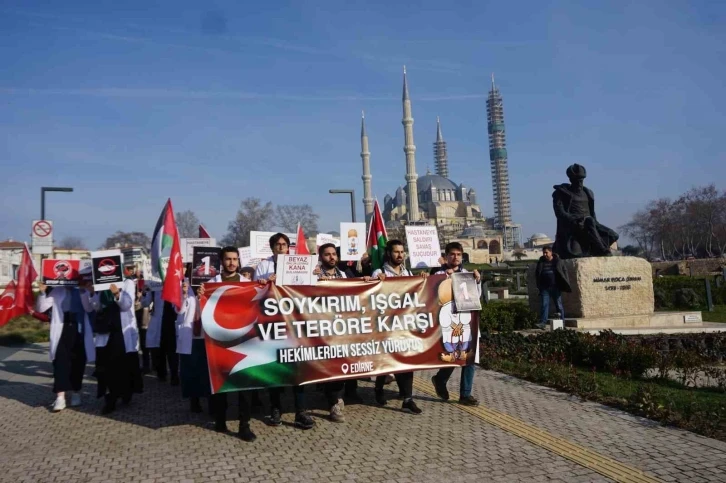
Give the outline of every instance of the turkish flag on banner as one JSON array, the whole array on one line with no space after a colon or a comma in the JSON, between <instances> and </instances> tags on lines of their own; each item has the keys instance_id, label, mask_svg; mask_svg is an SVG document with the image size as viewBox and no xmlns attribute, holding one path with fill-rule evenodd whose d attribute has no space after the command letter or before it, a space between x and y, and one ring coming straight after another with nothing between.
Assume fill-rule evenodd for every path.
<instances>
[{"instance_id":1,"label":"turkish flag on banner","mask_svg":"<svg viewBox=\"0 0 726 483\"><path fill-rule=\"evenodd\" d=\"M307 246L306 240L302 229L302 225L298 224L297 230L296 253L294 254L301 255L310 255L310 252Z\"/></svg>"}]
</instances>

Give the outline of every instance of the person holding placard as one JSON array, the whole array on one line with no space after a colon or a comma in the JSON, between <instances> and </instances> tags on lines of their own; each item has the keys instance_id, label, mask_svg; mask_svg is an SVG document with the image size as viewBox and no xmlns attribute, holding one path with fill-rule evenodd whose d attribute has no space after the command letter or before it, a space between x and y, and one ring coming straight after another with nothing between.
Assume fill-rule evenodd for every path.
<instances>
[{"instance_id":1,"label":"person holding placard","mask_svg":"<svg viewBox=\"0 0 726 483\"><path fill-rule=\"evenodd\" d=\"M95 351L92 332L88 317L82 303L79 289L67 287L47 287L44 283L39 283L40 292L36 300L36 311L43 312L52 309L50 323L50 356L53 366L53 392L57 395L52 408L54 412L58 412L66 408L66 392L72 391L70 405L78 407L81 403L81 394L82 382L86 363L95 361Z\"/></svg>"},{"instance_id":2,"label":"person holding placard","mask_svg":"<svg viewBox=\"0 0 726 483\"><path fill-rule=\"evenodd\" d=\"M256 269L253 280L263 285L267 283L274 283L276 279L277 263L277 257L280 255L286 255L289 253L290 241L287 235L281 233L277 233L269 238L269 244L273 252L273 255L267 259L260 262ZM293 386L293 390L295 405L295 426L301 429L310 429L314 427L315 423L306 410L304 388L303 386ZM268 389L271 407L271 412L266 421L269 426L280 426L282 409L281 398L283 388L277 387Z\"/></svg>"},{"instance_id":3,"label":"person holding placard","mask_svg":"<svg viewBox=\"0 0 726 483\"><path fill-rule=\"evenodd\" d=\"M239 265L240 261L238 248L231 246L222 247L220 252L221 272L207 283L233 282L234 283L250 281L239 273ZM238 436L242 440L249 442L256 440L256 436L250 427L251 413L251 403L255 406L261 406L257 391L252 391L249 400L246 391L238 391L239 418L240 422ZM226 393L211 394L210 403L215 420L215 431L225 433L229 431L226 424L226 417L228 402ZM198 331L203 343L198 345L200 350L205 350L205 362L206 360L206 352L203 339L203 329L200 322ZM207 292L203 283L196 292L200 298ZM203 370L207 371L207 363L204 362Z\"/></svg>"},{"instance_id":4,"label":"person holding placard","mask_svg":"<svg viewBox=\"0 0 726 483\"><path fill-rule=\"evenodd\" d=\"M399 240L388 240L385 251L385 261L383 267L374 271L371 277L383 280L389 277L409 277L414 275L409 270L405 268L405 252L403 243ZM399 388L399 391L403 399L402 410L410 412L414 414L421 414L422 410L418 407L413 399L413 381L414 375L411 370L410 372L397 373L394 375ZM386 381L386 375L381 375L376 378L375 385L375 394L376 402L382 406L386 404L386 401L383 388ZM425 279L429 274L422 271L421 276Z\"/></svg>"},{"instance_id":5,"label":"person holding placard","mask_svg":"<svg viewBox=\"0 0 726 483\"><path fill-rule=\"evenodd\" d=\"M136 291L136 286L133 280L127 278L120 289L116 284L111 284L110 289L95 293L92 285L84 296L84 306L87 311L95 311L94 331L97 335L97 355L98 397L104 397L106 401L101 413L107 414L115 410L117 400L121 399L124 404L130 403L133 394L142 392L142 382L138 354L138 332L134 310L134 298Z\"/></svg>"},{"instance_id":6,"label":"person holding placard","mask_svg":"<svg viewBox=\"0 0 726 483\"><path fill-rule=\"evenodd\" d=\"M435 275L445 274L449 277L458 272L463 273L469 272L463 266L463 246L457 242L452 242L445 245L445 264L438 269L432 269L430 274ZM461 371L459 403L467 406L479 406L479 401L471 395L475 371L474 364L461 366ZM449 401L449 393L446 385L454 371L455 367L449 367L440 369L431 379L438 396L445 401ZM442 335L446 341L452 340L453 330L450 324L446 325L443 321L441 313L439 317L442 324ZM446 300L440 300L450 315L453 307L451 300L452 294L445 294ZM479 294L481 298L481 276L477 269L473 272ZM467 333L471 327L467 324L463 324L461 339L466 340L471 337L470 332L467 339ZM454 353L454 347L446 348L450 342L444 342L445 347L450 353Z\"/></svg>"}]
</instances>

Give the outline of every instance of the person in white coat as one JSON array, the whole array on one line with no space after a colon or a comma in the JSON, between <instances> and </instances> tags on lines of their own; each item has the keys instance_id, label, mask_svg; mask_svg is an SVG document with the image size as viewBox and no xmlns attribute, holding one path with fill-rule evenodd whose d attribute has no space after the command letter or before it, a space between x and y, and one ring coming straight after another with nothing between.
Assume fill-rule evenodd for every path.
<instances>
[{"instance_id":1,"label":"person in white coat","mask_svg":"<svg viewBox=\"0 0 726 483\"><path fill-rule=\"evenodd\" d=\"M195 413L201 413L202 409L200 401L201 397L209 397L211 393L203 331L201 327L198 301L193 290L189 284L189 280L185 279L182 285L182 292L185 296L181 307L175 307L178 315L176 328L177 340L176 346L180 361L180 372L182 397L190 399L190 410Z\"/></svg>"},{"instance_id":2,"label":"person in white coat","mask_svg":"<svg viewBox=\"0 0 726 483\"><path fill-rule=\"evenodd\" d=\"M85 305L95 312L94 330L96 334L98 355L96 364L99 387L98 397L105 396L105 404L101 413L107 414L113 411L119 398L126 404L130 403L134 392L139 393L143 391L138 352L138 332L134 310L134 299L136 292L134 280L126 279L120 289L113 283L110 289L97 293L90 289Z\"/></svg>"},{"instance_id":3,"label":"person in white coat","mask_svg":"<svg viewBox=\"0 0 726 483\"><path fill-rule=\"evenodd\" d=\"M167 378L167 374L170 373L170 383L174 386L179 385L178 357L176 347L176 313L172 304L161 299L161 291L155 291L152 296L150 292L142 300L142 306L148 307L153 299L153 309L146 335L146 347L150 350L153 363L159 381L164 382Z\"/></svg>"},{"instance_id":4,"label":"person in white coat","mask_svg":"<svg viewBox=\"0 0 726 483\"><path fill-rule=\"evenodd\" d=\"M88 317L83 306L79 289L67 287L48 287L41 282L39 286L40 292L36 301L36 311L44 312L52 308L52 313L50 321L50 358L53 363L54 380L52 389L56 396L52 411L57 412L66 408L66 392L71 391L71 406L79 406L81 402L81 389L86 363L95 361L95 352L92 332Z\"/></svg>"}]
</instances>

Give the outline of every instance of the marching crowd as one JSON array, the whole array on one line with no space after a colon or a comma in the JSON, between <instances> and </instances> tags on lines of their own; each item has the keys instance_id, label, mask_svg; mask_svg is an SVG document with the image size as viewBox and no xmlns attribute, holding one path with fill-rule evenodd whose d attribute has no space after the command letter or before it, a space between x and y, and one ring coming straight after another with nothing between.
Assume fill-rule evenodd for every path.
<instances>
[{"instance_id":1,"label":"marching crowd","mask_svg":"<svg viewBox=\"0 0 726 483\"><path fill-rule=\"evenodd\" d=\"M139 273L126 279L120 286L111 285L109 290L96 292L91 282L89 266L78 287L49 287L39 283L40 293L36 300L36 312L50 312L50 355L54 370L53 391L56 395L53 411L81 405L81 391L86 363L95 362L94 376L97 380L97 398L104 398L103 415L116 411L118 403L129 404L133 395L143 392L143 375L155 372L158 381L181 387L181 396L189 399L191 412L202 412L201 398L208 398L216 432L227 432L227 393L211 394L199 300L206 293L204 284L194 291L186 278L182 285L183 301L180 307L161 299L161 292L149 290ZM383 267L373 271L367 254L360 262L341 262L338 249L331 243L318 248L319 264L314 273L319 279L362 278L367 281L414 276L405 266L404 244L396 239L387 242ZM286 234L276 233L269 240L273 255L253 268L241 266L237 247L221 248L221 272L209 282L275 284L277 257L289 253L290 241ZM353 379L319 385L325 396L332 422L344 422L344 404L363 402L357 393L357 381ZM375 378L375 402L382 406L387 404L383 386L395 379L404 411L415 415L422 412L413 398L413 372L401 372L392 376L381 375ZM237 392L240 420L238 436L245 441L253 441L257 438L249 426L252 410L263 406L258 389ZM447 244L440 267L419 275L463 273L463 248L458 242ZM307 410L305 386L292 386L296 428L311 429L316 424ZM281 422L283 387L267 389L269 409L265 422L270 426L279 426ZM474 406L480 404L472 395L474 365L464 365L462 369L459 404ZM455 368L451 367L439 370L431 379L437 395L444 401L450 398L446 385ZM475 280L480 281L480 274L474 270Z\"/></svg>"}]
</instances>

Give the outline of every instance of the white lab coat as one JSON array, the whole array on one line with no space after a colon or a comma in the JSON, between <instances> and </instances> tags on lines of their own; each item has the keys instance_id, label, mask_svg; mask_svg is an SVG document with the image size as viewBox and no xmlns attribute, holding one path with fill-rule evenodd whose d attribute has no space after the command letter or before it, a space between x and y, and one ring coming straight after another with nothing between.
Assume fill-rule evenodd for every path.
<instances>
[{"instance_id":1,"label":"white lab coat","mask_svg":"<svg viewBox=\"0 0 726 483\"><path fill-rule=\"evenodd\" d=\"M71 299L70 288L62 287L54 287L50 294L40 293L36 300L36 306L35 310L38 312L44 312L52 308L50 324L50 349L49 353L51 362L55 359L56 351L62 334L64 318L64 312L71 310ZM95 361L95 350L93 340L93 334L87 314L84 314L83 326L84 340L84 344L87 362L91 362ZM80 299L83 303L83 292Z\"/></svg>"},{"instance_id":2,"label":"white lab coat","mask_svg":"<svg viewBox=\"0 0 726 483\"><path fill-rule=\"evenodd\" d=\"M181 308L174 307L178 315L176 321L176 346L178 354L192 354L192 340L202 338L203 340L203 335L197 336L193 336L193 327L194 321L198 314L198 303L193 291L190 288L184 300Z\"/></svg>"},{"instance_id":3,"label":"white lab coat","mask_svg":"<svg viewBox=\"0 0 726 483\"><path fill-rule=\"evenodd\" d=\"M100 309L100 297L99 293L95 293L92 297L86 290L81 295L81 300L83 304L84 308L87 313L94 312ZM100 334L94 333L93 336L94 344L96 348L101 348L106 346L108 342L110 334Z\"/></svg>"},{"instance_id":4,"label":"white lab coat","mask_svg":"<svg viewBox=\"0 0 726 483\"><path fill-rule=\"evenodd\" d=\"M139 337L134 308L134 300L136 293L136 285L133 279L128 279L123 282L120 295L117 302L120 312L121 325L126 353L138 352L139 346ZM88 297L84 305L87 311L89 309L97 311L101 310L100 298L100 294L96 293L93 297ZM96 334L96 347L105 347L109 338L109 334Z\"/></svg>"},{"instance_id":5,"label":"white lab coat","mask_svg":"<svg viewBox=\"0 0 726 483\"><path fill-rule=\"evenodd\" d=\"M164 308L164 302L161 297L162 297L161 291L147 292L142 299L142 307L149 307L153 299L154 307L153 312L151 315L146 334L146 348L159 348L160 344L162 319Z\"/></svg>"},{"instance_id":6,"label":"white lab coat","mask_svg":"<svg viewBox=\"0 0 726 483\"><path fill-rule=\"evenodd\" d=\"M275 274L275 267L274 256L273 256L261 261L257 266L255 272L253 276L253 281L262 280L268 280L271 275Z\"/></svg>"}]
</instances>

